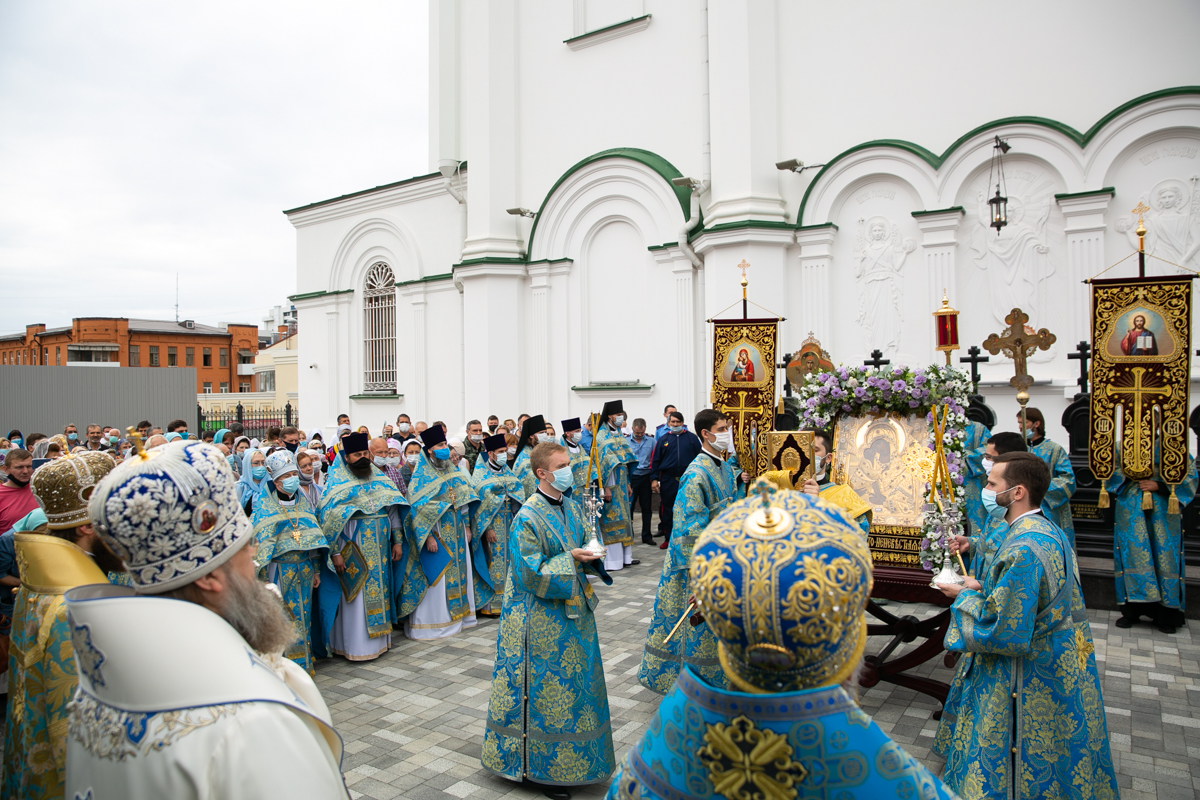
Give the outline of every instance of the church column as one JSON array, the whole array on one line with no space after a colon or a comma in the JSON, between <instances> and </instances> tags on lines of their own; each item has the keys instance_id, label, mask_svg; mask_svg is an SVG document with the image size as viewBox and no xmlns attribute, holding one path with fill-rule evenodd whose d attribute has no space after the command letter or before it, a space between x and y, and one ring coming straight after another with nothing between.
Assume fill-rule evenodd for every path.
<instances>
[{"instance_id":1,"label":"church column","mask_svg":"<svg viewBox=\"0 0 1200 800\"><path fill-rule=\"evenodd\" d=\"M325 345L328 356L326 360L331 377L324 381L328 396L327 400L330 417L336 420L336 415L340 413L339 392L340 377L338 376L339 364L344 360L337 355L342 352L339 347L338 326L339 313L336 305L331 309L326 309L325 314L326 324Z\"/></svg>"},{"instance_id":2,"label":"church column","mask_svg":"<svg viewBox=\"0 0 1200 800\"><path fill-rule=\"evenodd\" d=\"M485 412L483 408L515 408L521 404L518 354L522 352L522 338L526 325L532 325L535 342L539 326L521 313L526 271L524 263L482 263L456 267L455 277L463 287L462 295L466 360L462 367L466 372L466 414L468 419ZM535 381L540 373L535 367L532 375Z\"/></svg>"},{"instance_id":3,"label":"church column","mask_svg":"<svg viewBox=\"0 0 1200 800\"><path fill-rule=\"evenodd\" d=\"M676 385L672 387L662 387L662 397L679 398L674 401L689 409L707 406L707 376L697 371L698 355L696 345L698 338L703 342L696 325L696 270L690 259L677 246L663 248L652 251L657 263L670 268L673 276L676 358Z\"/></svg>"},{"instance_id":4,"label":"church column","mask_svg":"<svg viewBox=\"0 0 1200 800\"><path fill-rule=\"evenodd\" d=\"M708 0L708 40L712 181L709 204L705 211L705 227L746 220L786 221L786 209L779 190L780 172L773 166L779 159L778 76L777 39L779 35L776 4L743 0Z\"/></svg>"},{"instance_id":5,"label":"church column","mask_svg":"<svg viewBox=\"0 0 1200 800\"><path fill-rule=\"evenodd\" d=\"M425 321L426 297L424 284L417 283L401 288L402 295L411 303L413 324L409 350L413 359L411 369L413 378L412 405L407 405L408 413L414 422L424 418L427 393L426 374L426 325Z\"/></svg>"},{"instance_id":6,"label":"church column","mask_svg":"<svg viewBox=\"0 0 1200 800\"><path fill-rule=\"evenodd\" d=\"M924 261L924 273L927 286L925 294L930 313L939 308L944 290L949 299L951 306L958 307L955 278L956 274L956 251L957 247L956 232L964 214L963 207L953 207L948 209L929 211L919 211L911 213L923 235L921 244ZM936 332L933 325L928 325L926 335L928 353L936 350Z\"/></svg>"},{"instance_id":7,"label":"church column","mask_svg":"<svg viewBox=\"0 0 1200 800\"><path fill-rule=\"evenodd\" d=\"M799 260L800 264L799 303L793 303L791 307L801 309L800 327L805 329L803 336L810 330L827 348L833 339L829 309L831 300L830 287L830 274L832 267L833 247L838 228L834 223L821 224L797 229L796 241L800 248Z\"/></svg>"},{"instance_id":8,"label":"church column","mask_svg":"<svg viewBox=\"0 0 1200 800\"><path fill-rule=\"evenodd\" d=\"M520 218L508 215L505 210L517 205L517 178L519 167L517 140L517 79L516 56L518 41L515 0L490 0L471 4L470 12L460 16L463 33L463 106L472 112L461 120L466 155L470 158L467 234L462 253L462 260L523 258L525 245L518 225Z\"/></svg>"},{"instance_id":9,"label":"church column","mask_svg":"<svg viewBox=\"0 0 1200 800\"><path fill-rule=\"evenodd\" d=\"M1105 188L1098 191L1055 195L1064 216L1067 245L1067 283L1069 288L1065 300L1067 307L1064 319L1069 320L1066 331L1059 334L1059 341L1071 351L1077 342L1091 339L1090 321L1091 323L1090 292L1081 282L1105 270L1104 234L1106 229L1105 214L1114 194L1113 188Z\"/></svg>"}]
</instances>

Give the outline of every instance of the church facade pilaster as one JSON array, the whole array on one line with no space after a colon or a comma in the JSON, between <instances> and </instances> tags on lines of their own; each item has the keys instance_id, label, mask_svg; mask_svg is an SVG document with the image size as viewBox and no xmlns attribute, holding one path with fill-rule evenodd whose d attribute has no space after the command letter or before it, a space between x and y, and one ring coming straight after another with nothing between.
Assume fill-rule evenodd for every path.
<instances>
[{"instance_id":1,"label":"church facade pilaster","mask_svg":"<svg viewBox=\"0 0 1200 800\"><path fill-rule=\"evenodd\" d=\"M405 404L412 419L423 419L425 415L427 395L427 371L426 298L425 284L417 283L401 288L401 294L410 304L412 308L411 346L412 360L411 373L413 382L412 387L412 405Z\"/></svg>"},{"instance_id":2,"label":"church facade pilaster","mask_svg":"<svg viewBox=\"0 0 1200 800\"><path fill-rule=\"evenodd\" d=\"M1067 247L1068 284L1074 290L1066 294L1068 307L1063 319L1069 321L1067 330L1060 333L1058 339L1071 350L1077 342L1091 339L1090 320L1090 293L1082 282L1106 269L1104 239L1106 228L1105 215L1114 195L1113 188L1105 188L1097 191L1055 195L1055 199L1064 216Z\"/></svg>"},{"instance_id":3,"label":"church facade pilaster","mask_svg":"<svg viewBox=\"0 0 1200 800\"><path fill-rule=\"evenodd\" d=\"M568 330L566 302L566 279L572 268L572 259L558 259L530 263L527 268L530 280L531 306L527 321L528 352L531 360L528 364L528 394L520 399L518 405L538 410L529 412L549 415L551 409L563 407L568 398L565 388L571 380L565 366L567 362L567 343L564 337L552 334ZM559 387L560 397L551 398L552 387ZM557 426L558 421L547 418Z\"/></svg>"},{"instance_id":4,"label":"church facade pilaster","mask_svg":"<svg viewBox=\"0 0 1200 800\"><path fill-rule=\"evenodd\" d=\"M939 308L944 291L953 307L957 301L956 272L957 232L964 215L964 208L957 206L949 209L911 212L922 235L921 245L924 264L924 274L927 285L925 295L931 309ZM926 351L933 352L936 347L936 335L933 325L928 325L926 334L927 342Z\"/></svg>"},{"instance_id":5,"label":"church facade pilaster","mask_svg":"<svg viewBox=\"0 0 1200 800\"><path fill-rule=\"evenodd\" d=\"M523 263L500 262L460 265L455 268L455 277L462 285L464 351L468 354L464 363L468 409L473 408L471 401L476 398L484 398L496 407L515 408L523 399L520 395L521 381L514 379L520 363L518 356L523 350L522 333L526 324L534 332L533 341L537 341L538 324L532 320L522 323L525 316L520 313L527 269ZM532 300L535 311L539 304L536 289Z\"/></svg>"},{"instance_id":6,"label":"church facade pilaster","mask_svg":"<svg viewBox=\"0 0 1200 800\"><path fill-rule=\"evenodd\" d=\"M704 338L696 322L697 270L690 258L677 246L668 246L651 251L658 265L669 268L672 275L675 358L675 387L662 387L667 390L664 394L677 399L673 401L688 409L701 408L707 405L707 399L703 390L705 381L697 382L699 355L697 341L703 342Z\"/></svg>"},{"instance_id":7,"label":"church facade pilaster","mask_svg":"<svg viewBox=\"0 0 1200 800\"><path fill-rule=\"evenodd\" d=\"M821 341L830 341L832 334L829 306L832 300L830 287L834 245L838 228L833 222L826 224L802 227L796 231L796 241L799 246L800 277L798 297L794 299L791 308L801 308L800 327L806 328L805 334L810 331Z\"/></svg>"}]
</instances>

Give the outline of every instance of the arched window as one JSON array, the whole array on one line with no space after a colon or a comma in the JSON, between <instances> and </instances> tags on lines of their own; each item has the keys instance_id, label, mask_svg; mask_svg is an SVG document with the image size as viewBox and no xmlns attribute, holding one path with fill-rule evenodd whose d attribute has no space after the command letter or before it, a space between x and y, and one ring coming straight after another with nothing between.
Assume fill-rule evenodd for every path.
<instances>
[{"instance_id":1,"label":"arched window","mask_svg":"<svg viewBox=\"0 0 1200 800\"><path fill-rule=\"evenodd\" d=\"M377 262L370 267L366 276L363 295L364 321L364 392L396 392L396 292L394 275L390 267L382 262Z\"/></svg>"}]
</instances>

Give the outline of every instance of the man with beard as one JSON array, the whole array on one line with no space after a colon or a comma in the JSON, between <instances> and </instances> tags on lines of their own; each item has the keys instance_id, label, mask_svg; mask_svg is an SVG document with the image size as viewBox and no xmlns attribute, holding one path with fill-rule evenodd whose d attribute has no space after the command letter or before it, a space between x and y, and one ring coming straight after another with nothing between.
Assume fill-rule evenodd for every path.
<instances>
[{"instance_id":1,"label":"man with beard","mask_svg":"<svg viewBox=\"0 0 1200 800\"><path fill-rule=\"evenodd\" d=\"M605 402L601 415L602 421L596 434L595 446L598 457L598 467L604 502L600 523L603 541L607 549L605 568L610 572L639 564L641 560L632 558L632 530L630 474L637 461L628 440L622 432L626 417L621 400Z\"/></svg>"},{"instance_id":2,"label":"man with beard","mask_svg":"<svg viewBox=\"0 0 1200 800\"><path fill-rule=\"evenodd\" d=\"M31 489L44 508L45 524L14 534L15 555L20 568L21 586L16 595L8 661L9 701L4 748L4 780L0 798L58 798L63 796L68 703L76 684L76 670L63 596L63 590L81 585L106 582L105 572L123 570L122 564L97 537L94 527L89 523L85 493L116 466L110 455L96 451L58 459L33 473Z\"/></svg>"},{"instance_id":3,"label":"man with beard","mask_svg":"<svg viewBox=\"0 0 1200 800\"><path fill-rule=\"evenodd\" d=\"M398 621L395 599L399 591L404 551L404 518L408 504L393 482L372 465L367 434L349 433L342 438L342 448L328 474L317 517L331 546L333 566L338 576L324 569L318 596L321 636L314 643L314 655L323 656L326 648L353 661L373 660L389 649L393 624ZM365 570L365 582L356 590L358 570ZM339 580L347 573L346 554L352 558L349 580Z\"/></svg>"},{"instance_id":4,"label":"man with beard","mask_svg":"<svg viewBox=\"0 0 1200 800\"><path fill-rule=\"evenodd\" d=\"M533 473L530 461L530 455L534 447L541 442L551 440L550 435L546 433L546 424L541 414L531 417L524 415L521 424L515 457L511 467L517 478L521 481L526 499L534 493L537 484L537 480Z\"/></svg>"},{"instance_id":5,"label":"man with beard","mask_svg":"<svg viewBox=\"0 0 1200 800\"><path fill-rule=\"evenodd\" d=\"M294 624L278 597L256 580L252 529L236 498L233 477L216 448L199 442L177 441L159 450L135 454L96 486L87 510L98 534L129 568L134 588L92 585L72 589L65 597L79 675L79 688L70 704L65 796L236 800L267 797L349 797L340 774L341 744L325 703L309 675L281 654L297 635Z\"/></svg>"},{"instance_id":6,"label":"man with beard","mask_svg":"<svg viewBox=\"0 0 1200 800\"><path fill-rule=\"evenodd\" d=\"M476 464L471 481L479 502L472 525L476 537L482 537L484 546L490 555L489 570L495 594L489 603L480 605L476 613L491 616L498 616L502 608L504 588L509 566L509 535L513 519L520 509L525 499L521 483L507 466L507 444L505 435L497 434L486 437L480 445L480 459Z\"/></svg>"},{"instance_id":7,"label":"man with beard","mask_svg":"<svg viewBox=\"0 0 1200 800\"><path fill-rule=\"evenodd\" d=\"M451 465L449 448L442 426L432 425L421 434L423 453L413 473L409 488L410 515L408 528L410 556L406 564L400 613L405 618L405 635L413 639L431 639L448 637L476 624L476 609L489 603L493 593L489 569L479 537L472 537L471 522L479 507L478 498L467 474Z\"/></svg>"},{"instance_id":8,"label":"man with beard","mask_svg":"<svg viewBox=\"0 0 1200 800\"><path fill-rule=\"evenodd\" d=\"M573 485L568 495L578 502L582 503L586 493L587 476L589 464L589 452L581 446L582 434L581 418L577 417L561 421L563 432L560 442L567 450L573 475Z\"/></svg>"}]
</instances>

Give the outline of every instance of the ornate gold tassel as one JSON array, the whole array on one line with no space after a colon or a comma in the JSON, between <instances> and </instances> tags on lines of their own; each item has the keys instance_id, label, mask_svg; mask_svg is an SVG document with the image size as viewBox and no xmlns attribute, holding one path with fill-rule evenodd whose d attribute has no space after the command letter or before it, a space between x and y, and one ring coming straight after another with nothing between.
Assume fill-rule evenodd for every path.
<instances>
[{"instance_id":1,"label":"ornate gold tassel","mask_svg":"<svg viewBox=\"0 0 1200 800\"><path fill-rule=\"evenodd\" d=\"M1171 492L1168 503L1167 512L1170 515L1179 515L1181 512L1179 501L1175 491L1176 487L1172 484L1171 488Z\"/></svg>"},{"instance_id":2,"label":"ornate gold tassel","mask_svg":"<svg viewBox=\"0 0 1200 800\"><path fill-rule=\"evenodd\" d=\"M1110 502L1105 482L1103 481L1097 504L1097 507L1101 509L1109 508Z\"/></svg>"},{"instance_id":3,"label":"ornate gold tassel","mask_svg":"<svg viewBox=\"0 0 1200 800\"><path fill-rule=\"evenodd\" d=\"M1144 511L1154 511L1154 503L1152 495L1149 491L1144 491L1142 496L1141 509Z\"/></svg>"}]
</instances>

